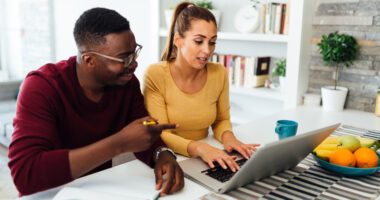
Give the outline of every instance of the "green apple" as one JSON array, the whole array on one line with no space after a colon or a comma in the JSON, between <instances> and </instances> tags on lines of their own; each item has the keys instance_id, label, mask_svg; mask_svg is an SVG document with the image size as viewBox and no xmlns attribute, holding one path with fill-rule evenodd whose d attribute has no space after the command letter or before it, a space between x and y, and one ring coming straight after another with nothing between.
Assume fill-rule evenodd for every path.
<instances>
[{"instance_id":1,"label":"green apple","mask_svg":"<svg viewBox=\"0 0 380 200\"><path fill-rule=\"evenodd\" d=\"M341 136L339 139L339 140L341 143L341 147L346 148L352 152L353 152L357 149L361 147L360 141L356 137L349 135L344 135L346 136Z\"/></svg>"},{"instance_id":2,"label":"green apple","mask_svg":"<svg viewBox=\"0 0 380 200\"><path fill-rule=\"evenodd\" d=\"M375 144L376 140L370 139L368 138L358 137L359 141L360 141L361 147L366 147L370 148L371 147Z\"/></svg>"}]
</instances>

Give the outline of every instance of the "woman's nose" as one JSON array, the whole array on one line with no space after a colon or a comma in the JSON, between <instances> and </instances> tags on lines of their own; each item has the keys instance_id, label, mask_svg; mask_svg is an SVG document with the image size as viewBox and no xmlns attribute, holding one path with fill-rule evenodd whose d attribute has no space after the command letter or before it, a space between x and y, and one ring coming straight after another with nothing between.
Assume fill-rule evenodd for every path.
<instances>
[{"instance_id":1,"label":"woman's nose","mask_svg":"<svg viewBox=\"0 0 380 200\"><path fill-rule=\"evenodd\" d=\"M205 53L210 54L212 50L212 46L208 44L205 44L203 47L204 54Z\"/></svg>"}]
</instances>

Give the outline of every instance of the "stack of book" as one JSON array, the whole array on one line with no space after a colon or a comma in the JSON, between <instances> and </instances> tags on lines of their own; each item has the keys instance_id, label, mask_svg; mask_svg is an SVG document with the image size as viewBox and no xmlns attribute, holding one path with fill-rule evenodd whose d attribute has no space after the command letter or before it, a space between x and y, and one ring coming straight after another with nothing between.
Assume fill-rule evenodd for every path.
<instances>
[{"instance_id":1,"label":"stack of book","mask_svg":"<svg viewBox=\"0 0 380 200\"><path fill-rule=\"evenodd\" d=\"M229 83L234 86L241 87L251 88L256 87L261 87L265 85L265 80L268 79L271 57L244 56L234 55L229 55L213 54L211 61L219 63L225 66L229 76Z\"/></svg>"},{"instance_id":2,"label":"stack of book","mask_svg":"<svg viewBox=\"0 0 380 200\"><path fill-rule=\"evenodd\" d=\"M289 14L289 5L287 4L270 2L272 3L264 3L261 5L260 12L260 27L259 31L260 33L271 34L288 34Z\"/></svg>"}]
</instances>

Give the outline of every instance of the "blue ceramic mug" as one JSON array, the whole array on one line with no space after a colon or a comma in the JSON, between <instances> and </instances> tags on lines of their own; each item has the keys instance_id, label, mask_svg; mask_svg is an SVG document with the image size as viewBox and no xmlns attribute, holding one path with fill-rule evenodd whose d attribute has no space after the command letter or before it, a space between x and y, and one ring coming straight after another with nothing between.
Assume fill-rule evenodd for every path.
<instances>
[{"instance_id":1,"label":"blue ceramic mug","mask_svg":"<svg viewBox=\"0 0 380 200\"><path fill-rule=\"evenodd\" d=\"M276 123L275 131L278 135L280 140L282 139L296 135L297 130L298 126L298 124L296 121L288 120L278 120Z\"/></svg>"}]
</instances>

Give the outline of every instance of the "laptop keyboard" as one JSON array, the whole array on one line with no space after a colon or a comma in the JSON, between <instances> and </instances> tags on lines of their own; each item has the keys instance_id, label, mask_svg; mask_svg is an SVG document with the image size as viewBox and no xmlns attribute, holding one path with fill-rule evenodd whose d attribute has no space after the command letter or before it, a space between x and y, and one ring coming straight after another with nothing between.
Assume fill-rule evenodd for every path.
<instances>
[{"instance_id":1,"label":"laptop keyboard","mask_svg":"<svg viewBox=\"0 0 380 200\"><path fill-rule=\"evenodd\" d=\"M204 173L209 176L221 182L225 182L229 180L236 172L232 172L229 168L225 169L224 169L219 165L215 166L217 167L212 168L202 171L202 173ZM244 159L240 159L242 160L237 160L236 163L240 166L241 166L248 160Z\"/></svg>"}]
</instances>

